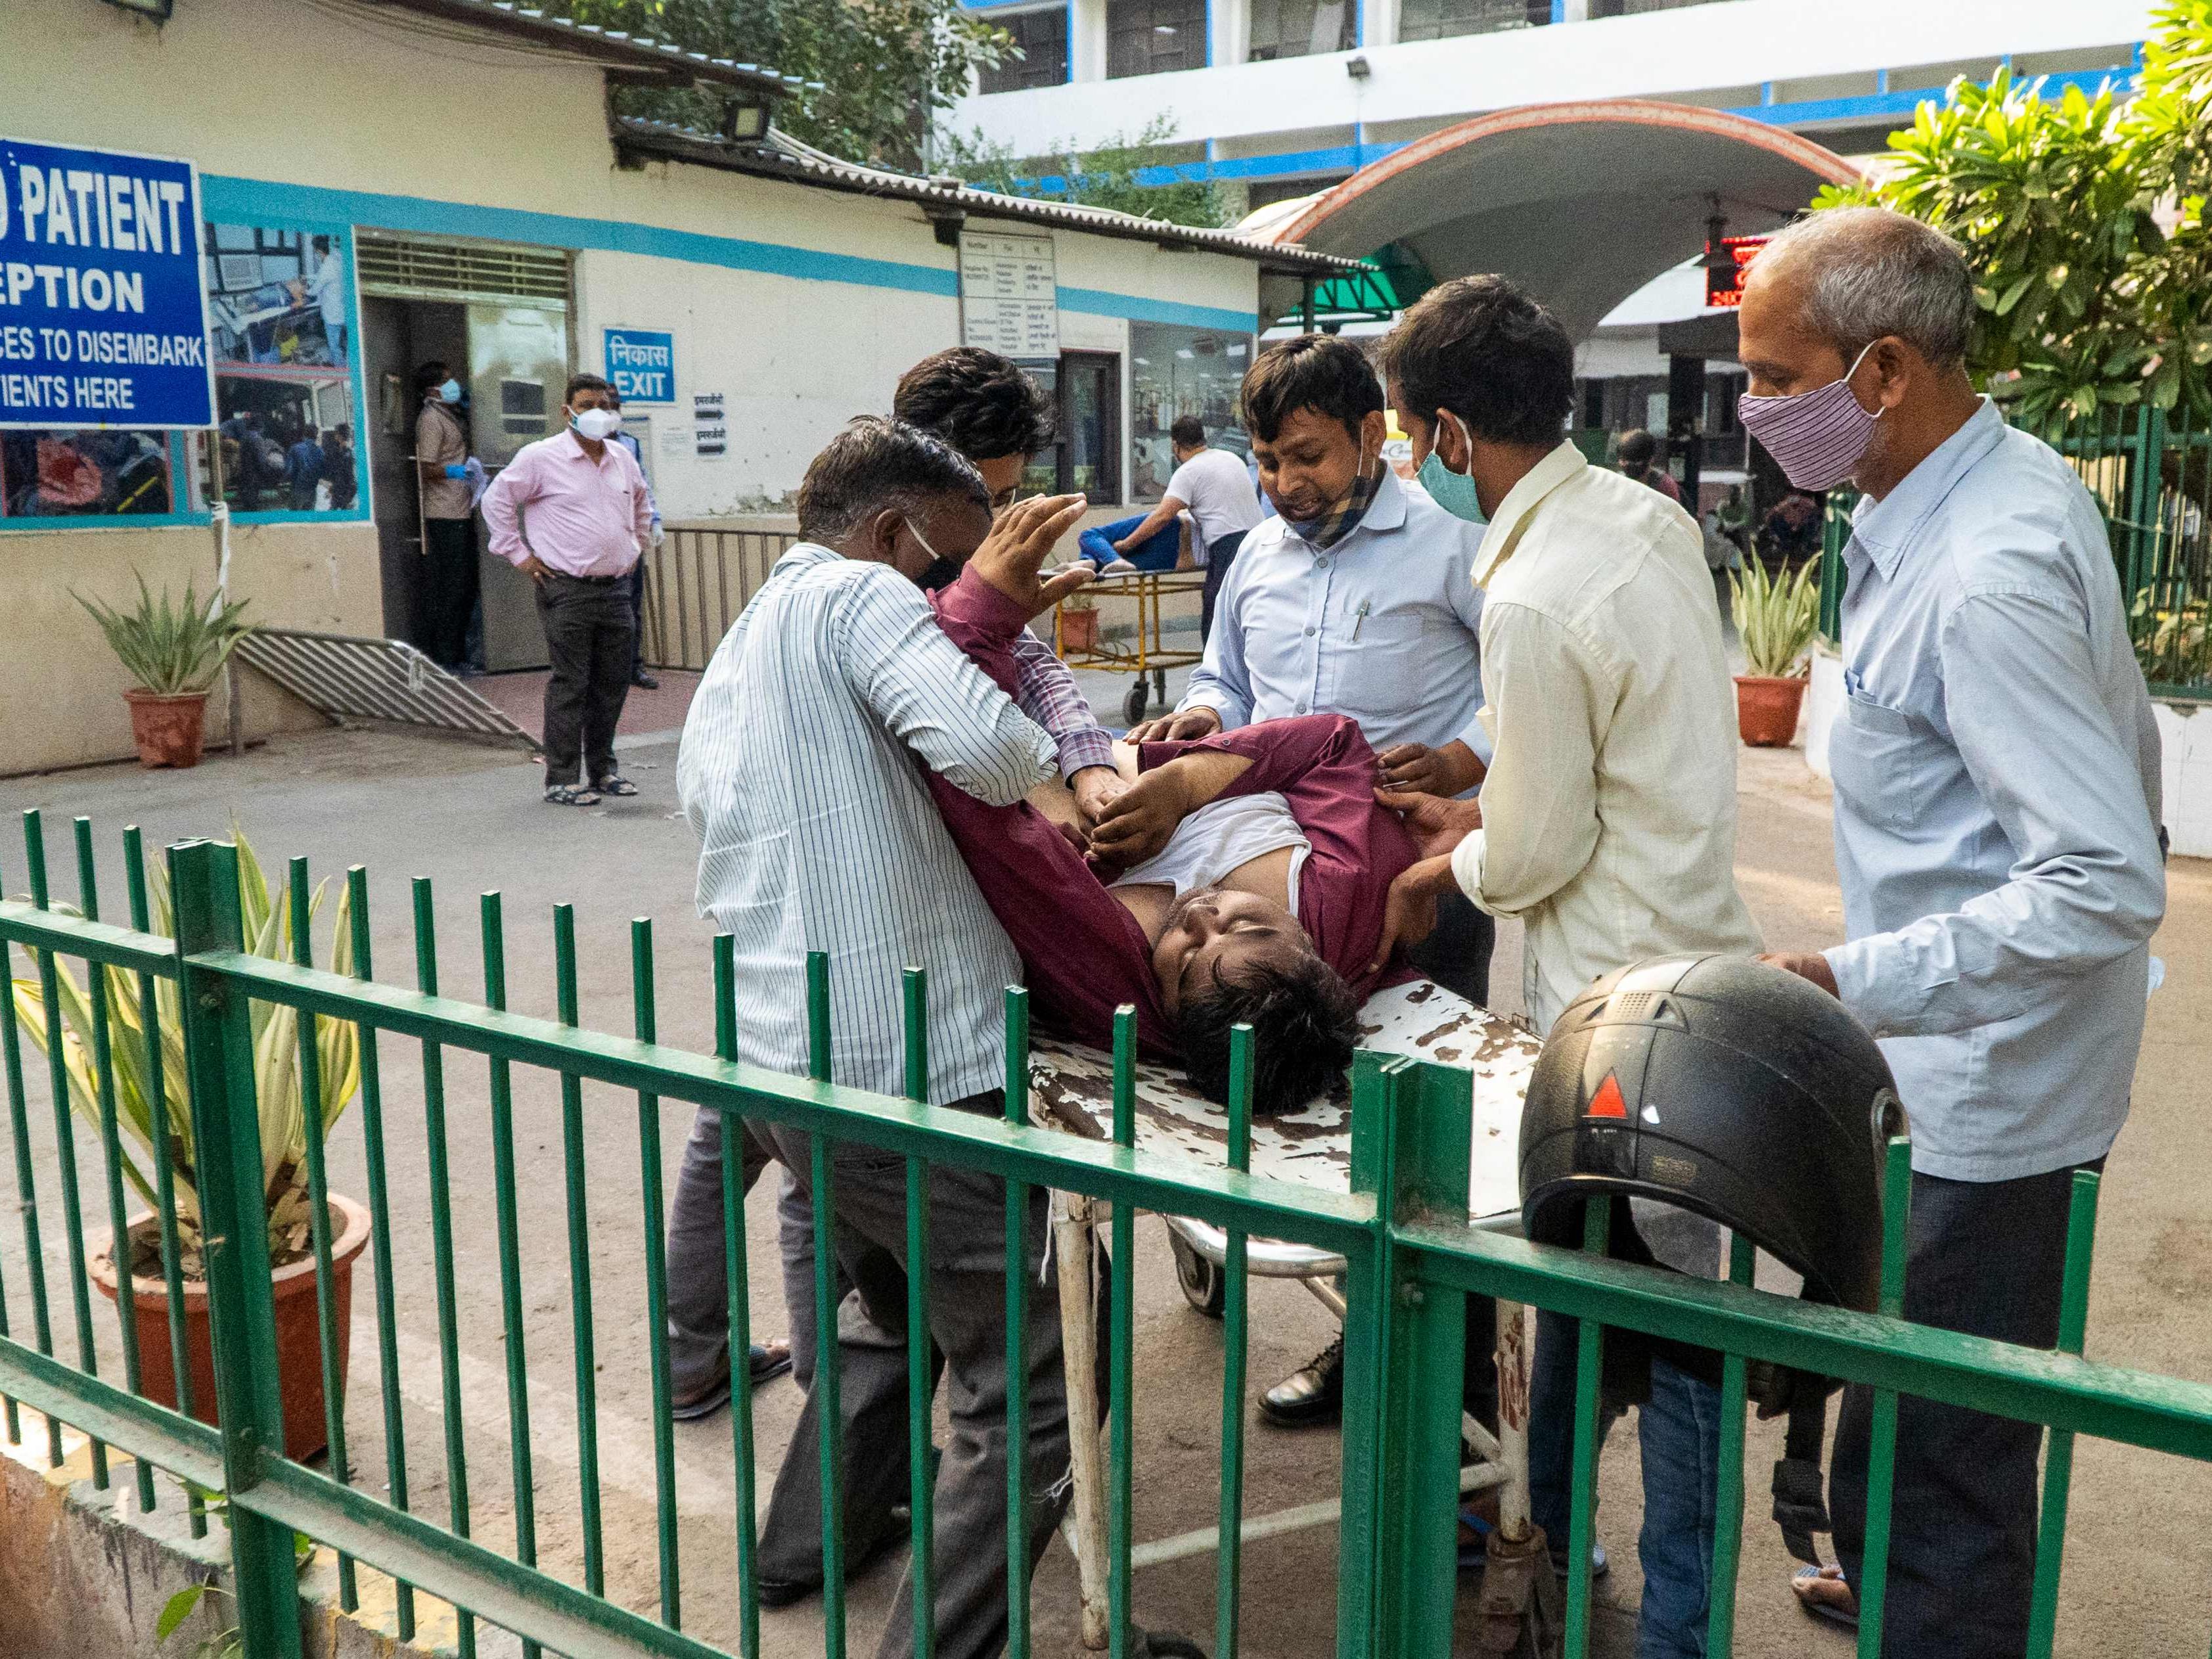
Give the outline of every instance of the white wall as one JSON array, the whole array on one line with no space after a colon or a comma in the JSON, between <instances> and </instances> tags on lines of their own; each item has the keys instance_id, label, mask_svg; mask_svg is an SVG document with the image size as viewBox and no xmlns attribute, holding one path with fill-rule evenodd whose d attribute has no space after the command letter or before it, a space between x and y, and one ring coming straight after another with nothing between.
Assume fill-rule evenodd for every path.
<instances>
[{"instance_id":1,"label":"white wall","mask_svg":"<svg viewBox=\"0 0 2212 1659\"><path fill-rule=\"evenodd\" d=\"M1173 116L1184 139L1285 133L1334 124L1449 118L1531 103L1589 98L1680 95L1778 81L2134 42L2145 36L2152 8L2146 0L1737 0L1589 22L1364 49L1371 75L1355 82L1337 54L969 97L951 115L958 130L977 126L1024 154L1040 154L1071 134L1079 145L1138 130L1160 113Z\"/></svg>"}]
</instances>

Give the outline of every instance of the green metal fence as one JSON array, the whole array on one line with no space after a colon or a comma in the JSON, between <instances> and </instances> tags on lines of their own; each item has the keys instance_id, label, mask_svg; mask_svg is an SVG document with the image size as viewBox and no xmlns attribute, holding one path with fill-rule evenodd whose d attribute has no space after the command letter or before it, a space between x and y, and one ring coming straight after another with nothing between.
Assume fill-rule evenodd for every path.
<instances>
[{"instance_id":1,"label":"green metal fence","mask_svg":"<svg viewBox=\"0 0 2212 1659\"><path fill-rule=\"evenodd\" d=\"M818 1298L825 1316L837 1295L828 1247L836 1167L831 1142L858 1143L906 1158L908 1248L925 1255L931 1234L925 1175L933 1164L987 1171L1006 1183L1007 1331L1011 1375L1024 1376L1022 1222L1032 1188L1079 1193L1112 1206L1110 1477L1107 1485L1114 1652L1126 1651L1131 1605L1133 1443L1133 1226L1139 1209L1192 1216L1229 1231L1218 1565L1217 1650L1236 1652L1239 1638L1244 1355L1248 1333L1243 1242L1255 1236L1311 1245L1346 1262L1346 1400L1334 1652L1439 1659L1452 1649L1463 1296L1479 1294L1557 1310L1582 1322L1565 1651L1580 1658L1589 1634L1598 1375L1606 1328L1666 1335L1725 1354L1723 1454L1710 1651L1730 1653L1742 1510L1746 1363L1758 1359L1865 1383L1878 1390L1862 1653L1872 1654L1884 1577L1896 1400L1901 1392L2050 1425L2033 1653L2050 1652L2074 1437L2081 1433L2212 1462L2212 1387L2084 1361L2094 1177L2079 1179L2058 1354L1912 1326L1899 1319L1909 1162L1904 1142L1889 1149L1882 1314L1814 1307L1750 1288L1750 1251L1738 1248L1728 1283L1705 1283L1606 1260L1603 1207L1594 1208L1583 1253L1469 1226L1471 1091L1467 1073L1367 1054L1353 1073L1352 1186L1336 1194L1249 1174L1249 1109L1237 1106L1224 1165L1134 1148L1133 1028L1125 1017L1118 1042L1111 1140L1073 1138L1016 1121L1027 1091L1028 1034L1023 995L1006 996L1007 1121L832 1086L826 967L817 959L803 994L811 1019L811 1076L763 1073L730 1058L736 1046L731 956L721 940L713 959L718 1054L654 1042L654 956L647 923L633 924L635 1035L619 1038L579 1024L573 920L556 912L557 1018L507 1012L501 903L483 897L482 1004L442 995L428 884L415 888L415 988L388 985L371 975L367 880L348 872L345 971L310 961L308 871L295 861L286 912L249 915L240 903L240 853L207 842L168 849L173 938L149 931L149 883L135 832L123 842L132 926L100 921L92 828L77 822L78 915L50 896L40 821L25 817L30 900L0 902L0 950L42 989L52 1138L34 1158L33 1098L15 1019L0 1019L21 1253L0 1251L0 1396L19 1446L42 1431L51 1460L62 1461L61 1422L94 1438L91 1479L118 1479L107 1448L137 1459L131 1477L142 1507L182 1501L153 1471L228 1498L240 1626L252 1659L300 1653L295 1529L338 1552L340 1601L354 1606L372 1574L396 1580L395 1617L410 1632L425 1595L459 1613L458 1644L474 1650L477 1620L520 1635L533 1650L709 1659L720 1650L684 1631L686 1588L677 1514L666 1358L658 1102L678 1100L721 1113L734 1352L747 1343L749 1268L735 1138L748 1121L790 1126L812 1136ZM276 1368L257 1060L295 1045L308 1100L325 1067L349 1064L340 1037L356 1036L375 1285L376 1410L348 1419L336 1383L345 1336L332 1295L332 1243L320 1138L311 1134L312 1249L329 1461L322 1469L287 1456ZM121 1255L128 1182L159 1206L161 1255L172 1307L181 1299L180 1209L165 1149L188 1125L191 1177L212 1316L219 1429L144 1398L131 1298L118 1299L119 1376L101 1358L87 1245L104 1234ZM472 1537L468 1440L463 1431L451 1139L489 1137L508 1412L509 1539L505 1549ZM443 1523L414 1511L404 1424L386 1065L405 1048L419 1055L442 1411ZM656 1553L652 1607L610 1599L597 1432L598 1338L642 1331L650 1371ZM571 1577L538 1564L532 1389L525 1370L526 1272L565 1248L581 1569ZM635 1096L641 1180L636 1236L647 1262L644 1307L592 1298L585 1118L616 1109L586 1088ZM909 1356L918 1647L929 1652L931 1468L927 1279L915 1274ZM740 1387L732 1411L738 1651L758 1653L753 1417ZM517 1164L517 1079L557 1086L559 1171ZM846 1650L843 1537L824 1526L823 1651ZM156 1168L125 1168L118 1102L143 1091L158 1132ZM1010 1511L1042 1501L1024 1487L1027 1420L1017 1389L1010 1413ZM386 1496L356 1485L349 1427L380 1431ZM908 983L910 1094L926 1076L927 986ZM55 994L82 963L87 1042L72 1053ZM841 1464L835 1409L823 1413L824 1515L837 1517ZM94 1129L103 1216L88 1221L77 1119ZM816 1385L834 1399L836 1320L818 1318ZM459 1067L486 1066L486 1105L447 1108ZM1009 1647L1031 1649L1026 1595L1014 1596ZM1241 1035L1233 1095L1248 1101L1249 1033ZM61 1206L58 1240L48 1232L41 1200Z\"/></svg>"},{"instance_id":2,"label":"green metal fence","mask_svg":"<svg viewBox=\"0 0 2212 1659\"><path fill-rule=\"evenodd\" d=\"M2212 698L2212 434L2185 404L2173 410L2106 404L2087 417L2069 417L2034 429L2075 467L2100 507L2129 610L2130 635L2154 696L2187 699ZM1832 641L1838 639L1845 574L1842 555L1856 492L1845 489L1829 492L1825 522L1820 632Z\"/></svg>"}]
</instances>

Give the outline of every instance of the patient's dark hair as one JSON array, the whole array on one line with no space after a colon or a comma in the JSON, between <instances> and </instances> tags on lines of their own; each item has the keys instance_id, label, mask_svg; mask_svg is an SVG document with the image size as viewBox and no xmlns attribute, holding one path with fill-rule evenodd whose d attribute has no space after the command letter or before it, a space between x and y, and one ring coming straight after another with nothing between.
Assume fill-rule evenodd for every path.
<instances>
[{"instance_id":1,"label":"patient's dark hair","mask_svg":"<svg viewBox=\"0 0 2212 1659\"><path fill-rule=\"evenodd\" d=\"M1011 360L979 347L954 347L925 359L902 375L894 394L894 417L933 433L973 461L991 461L1012 454L1033 455L1051 446L1054 426L1052 404L1040 385Z\"/></svg>"},{"instance_id":2,"label":"patient's dark hair","mask_svg":"<svg viewBox=\"0 0 2212 1659\"><path fill-rule=\"evenodd\" d=\"M1261 1115L1295 1109L1334 1086L1350 1066L1358 1038L1358 999L1349 984L1319 956L1306 954L1290 964L1247 968L1235 981L1218 980L1203 994L1185 996L1176 1025L1183 1062L1192 1081L1209 1099L1226 1103L1230 1087L1231 1031L1237 1024L1248 1023L1254 1028L1253 1111Z\"/></svg>"}]
</instances>

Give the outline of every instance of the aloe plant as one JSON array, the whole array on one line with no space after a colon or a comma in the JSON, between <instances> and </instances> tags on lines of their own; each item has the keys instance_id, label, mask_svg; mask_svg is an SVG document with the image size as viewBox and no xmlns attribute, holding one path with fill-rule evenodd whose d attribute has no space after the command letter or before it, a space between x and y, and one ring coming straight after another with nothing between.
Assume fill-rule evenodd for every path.
<instances>
[{"instance_id":1,"label":"aloe plant","mask_svg":"<svg viewBox=\"0 0 2212 1659\"><path fill-rule=\"evenodd\" d=\"M122 611L71 592L71 595L100 625L112 649L141 690L165 696L207 691L237 644L253 630L241 621L246 601L227 601L220 592L204 607L189 580L180 606L173 604L167 588L157 601L149 592L143 574L138 574L139 603L134 611Z\"/></svg>"},{"instance_id":2,"label":"aloe plant","mask_svg":"<svg viewBox=\"0 0 2212 1659\"><path fill-rule=\"evenodd\" d=\"M1808 562L1795 574L1771 573L1760 559L1753 558L1732 576L1731 612L1746 653L1747 676L1785 678L1799 674L1817 629L1820 598L1818 560Z\"/></svg>"},{"instance_id":3,"label":"aloe plant","mask_svg":"<svg viewBox=\"0 0 2212 1659\"><path fill-rule=\"evenodd\" d=\"M314 1030L321 1096L311 1109L304 1099L299 1057L297 1010L258 1000L250 1003L264 1195L272 1260L295 1258L308 1245L310 1218L307 1161L308 1133L325 1138L359 1088L358 1029L349 1023L318 1016ZM185 1066L179 987L171 980L156 978L153 1009L143 1005L136 973L104 969L118 1124L125 1140L124 1176L150 1209L159 1206L155 1179L152 1097L144 1036L150 1018L158 1030L162 1085L183 1269L187 1277L204 1277L196 1146L185 1095ZM55 963L64 1065L72 1109L96 1128L100 1121L100 1085L92 1058L93 1012L89 990L64 958ZM289 961L292 907L288 890L274 892L245 836L234 829L245 946L252 954ZM30 1040L44 1052L48 1042L46 1008L36 977L12 981L14 1013ZM353 963L349 896L340 888L326 963L337 973L349 973ZM153 931L173 937L173 911L166 880L155 873L149 894ZM309 901L310 923L321 908L327 883L318 885Z\"/></svg>"}]
</instances>

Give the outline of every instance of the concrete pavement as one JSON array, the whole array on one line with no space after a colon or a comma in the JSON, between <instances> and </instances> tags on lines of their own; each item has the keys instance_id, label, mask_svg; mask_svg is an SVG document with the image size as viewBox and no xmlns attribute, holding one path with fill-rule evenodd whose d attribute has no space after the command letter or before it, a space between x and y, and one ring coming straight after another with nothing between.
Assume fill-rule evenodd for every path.
<instances>
[{"instance_id":1,"label":"concrete pavement","mask_svg":"<svg viewBox=\"0 0 2212 1659\"><path fill-rule=\"evenodd\" d=\"M0 812L44 807L57 893L69 896L68 817L83 811L98 824L111 914L120 914L119 830L136 821L151 845L241 826L270 866L306 853L319 878L368 865L380 977L413 982L408 878L433 874L446 990L477 996L477 893L504 890L512 1006L553 1013L550 906L575 902L584 1020L604 1030L630 1030L629 920L654 921L662 1040L702 1049L711 1046L707 928L691 912L692 838L675 812L672 744L644 737L624 752L641 796L581 812L541 805L536 766L509 754L410 736L339 732L290 740L175 775L112 768L0 783ZM2212 1228L2203 1200L2201 1079L2212 1073L2212 866L2181 860L2171 871L2166 989L2155 999L2133 1119L2110 1163L2090 1331L2091 1356L2200 1378L2212 1373ZM2202 1650L2212 1470L2120 1449L2086 1443L2078 1454L2058 1650L2131 1655ZM646 1364L636 1310L644 1304L638 1109L634 1097L586 1091L586 1161L609 1593L649 1613L658 1593ZM565 1575L580 1571L573 1352L558 1093L548 1078L516 1078L524 1315L540 1559ZM1220 1367L1219 1328L1188 1310L1176 1289L1161 1228L1138 1230L1136 1534L1150 1539L1213 1520ZM460 1309L460 1383L475 1534L504 1549L513 1543L507 1385L500 1331L486 1079L479 1061L447 1066ZM414 1508L444 1520L447 1504L419 1065L412 1044L382 1044L409 1484ZM1772 947L1817 946L1840 932L1824 793L1794 751L1744 755L1739 878ZM676 1430L685 1628L733 1647L731 1423L722 1417ZM1336 1540L1326 1527L1253 1544L1245 1553L1245 1652L1288 1659L1328 1653ZM1738 1652L1840 1656L1849 1643L1797 1613L1784 1585L1790 1563L1763 1511L1778 1431L1753 1425ZM1604 1465L1600 1530L1617 1565L1601 1589L1600 1652L1632 1651L1638 1491L1633 1434L1617 1435ZM1254 1426L1249 1441L1248 1512L1305 1504L1334 1489L1338 1437ZM1329 1334L1323 1310L1295 1286L1255 1285L1251 1380L1262 1385L1301 1361ZM371 1287L365 1272L356 1284L349 1430L360 1484L384 1485ZM1211 1638L1213 1569L1210 1557L1146 1570L1136 1586L1140 1620ZM1055 1547L1037 1580L1037 1651L1073 1650L1074 1597L1070 1561ZM783 1329L770 1206L763 1193L749 1209L756 1329ZM764 1650L780 1656L820 1650L817 1602L764 1618ZM871 1647L896 1576L888 1561L854 1587L853 1650ZM787 1380L759 1396L761 1467L772 1470L797 1408ZM34 1131L52 1285L63 1267L50 1134ZM333 1136L333 1184L364 1190L358 1110ZM1516 1002L1519 942L1508 927L1493 975L1501 1006ZM689 1112L659 1110L664 1171L672 1176ZM100 1212L94 1139L79 1134L88 1218ZM19 893L24 865L12 831L0 845L0 885ZM10 1308L24 1307L19 1252L4 1251ZM32 1122L51 1124L33 1062ZM112 1316L97 1304L101 1340L112 1347Z\"/></svg>"}]
</instances>

